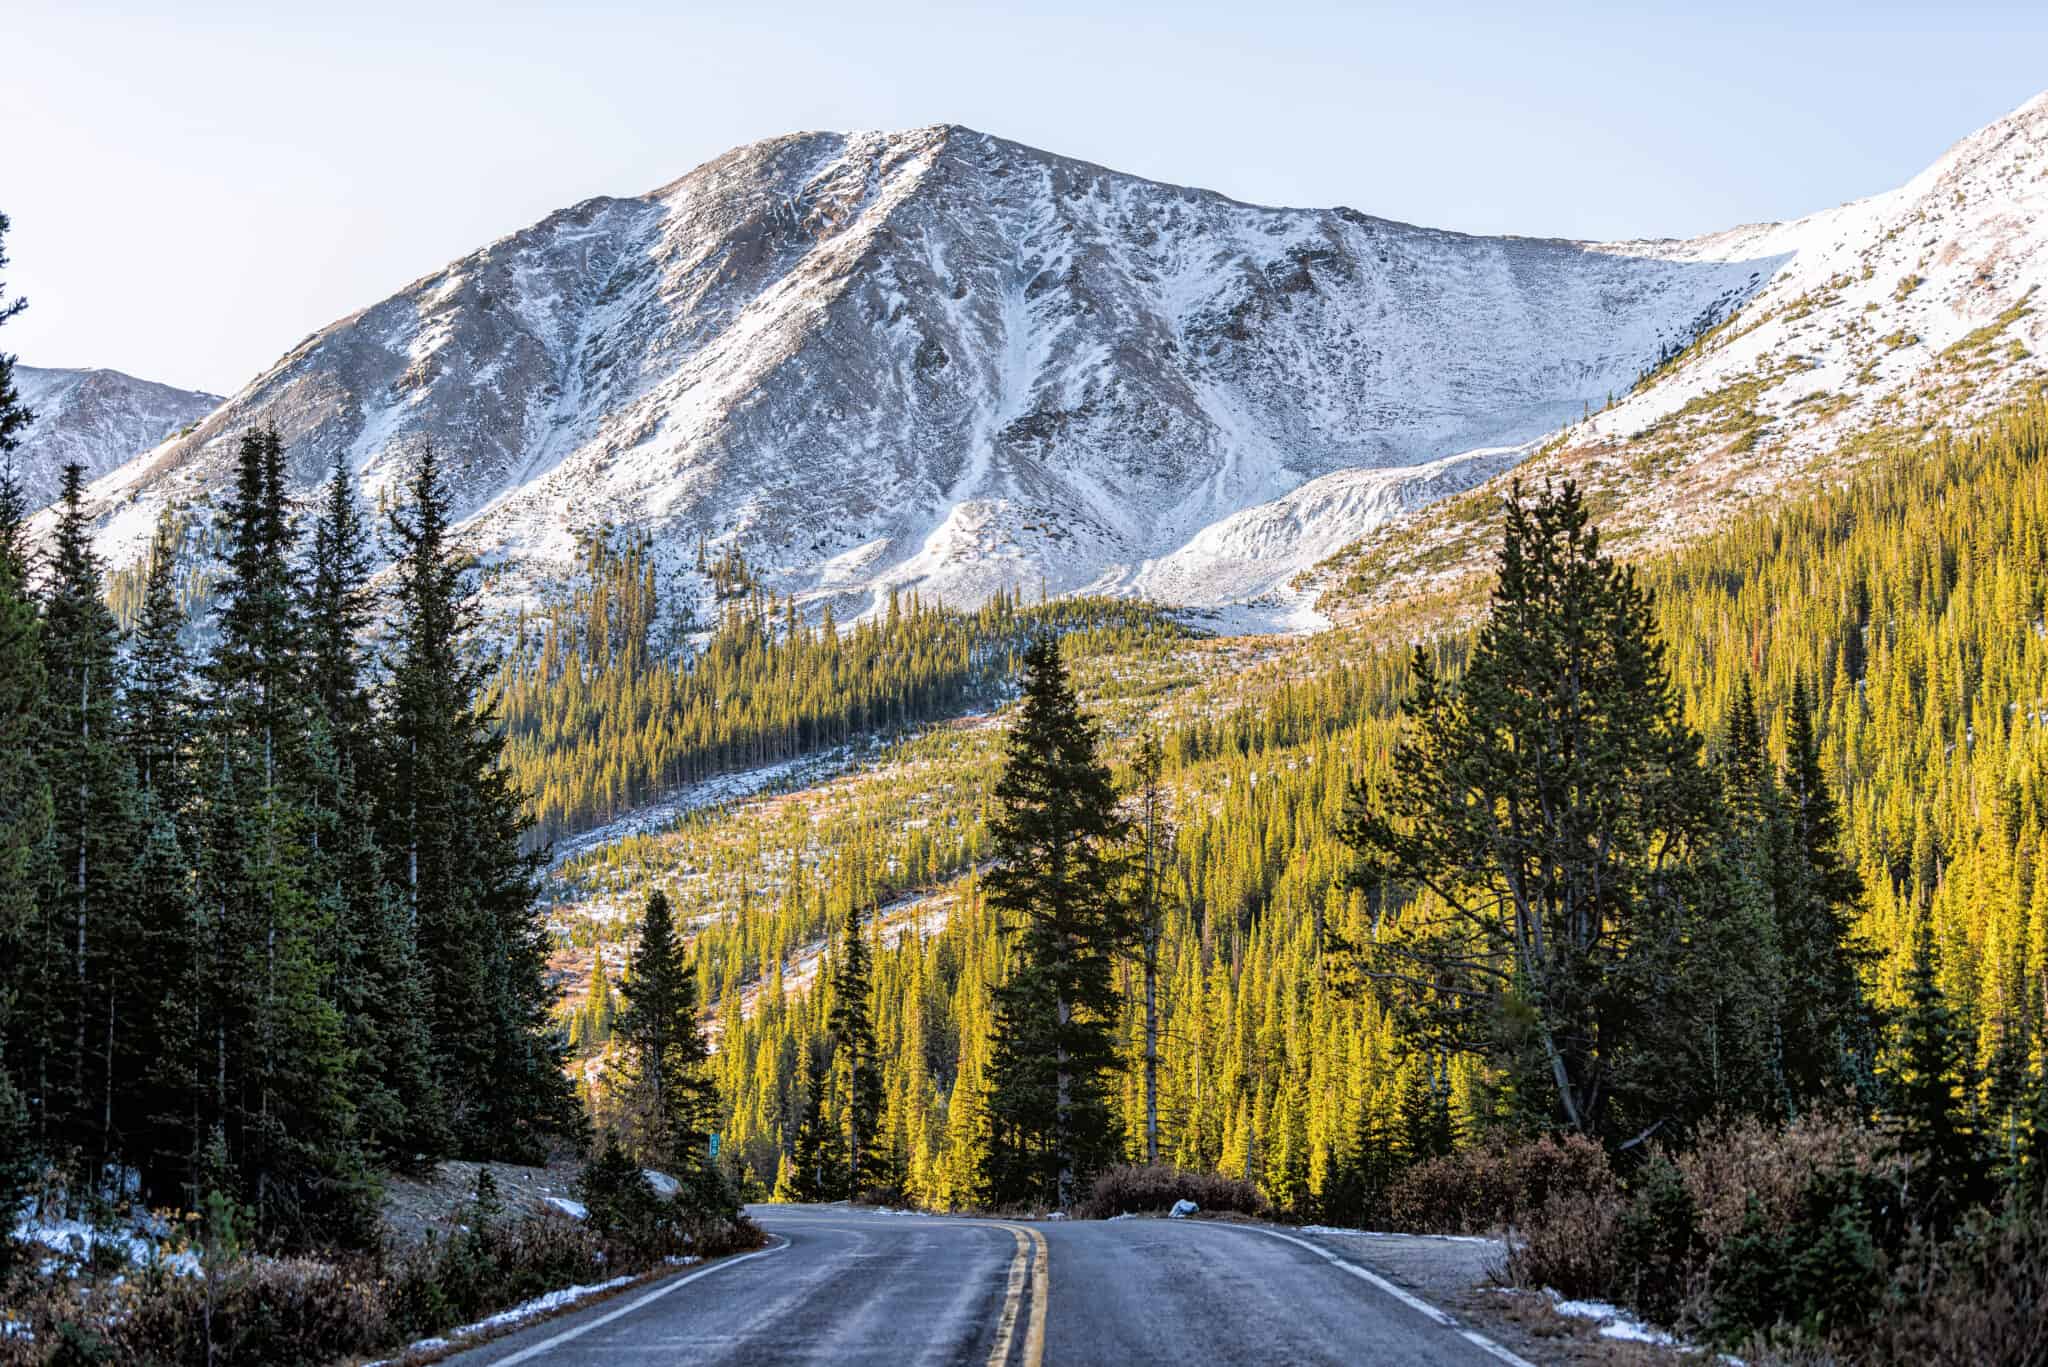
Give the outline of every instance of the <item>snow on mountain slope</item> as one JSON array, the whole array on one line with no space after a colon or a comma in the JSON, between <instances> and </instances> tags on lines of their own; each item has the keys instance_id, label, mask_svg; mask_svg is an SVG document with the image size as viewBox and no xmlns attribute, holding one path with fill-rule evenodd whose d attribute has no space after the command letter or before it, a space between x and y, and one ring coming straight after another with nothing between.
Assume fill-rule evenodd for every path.
<instances>
[{"instance_id":1,"label":"snow on mountain slope","mask_svg":"<svg viewBox=\"0 0 2048 1367\"><path fill-rule=\"evenodd\" d=\"M174 501L202 515L219 495L238 435L253 424L276 423L304 487L341 459L374 495L394 478L405 439L432 435L453 464L468 532L508 603L569 566L577 536L608 524L646 530L672 566L693 557L698 538L740 546L775 588L861 612L901 584L972 602L1006 586L1119 586L1213 603L1223 582L1263 593L1342 526L1489 468L1483 455L1442 469L1318 486L1247 521L1221 523L1338 472L1415 466L1539 436L1626 388L1657 355L1734 310L1783 265L1793 247L1776 242L1600 245L1437 232L1343 210L1268 209L1127 176L948 125L889 134L799 134L742 147L645 196L587 201L503 239L308 338L199 426L97 484L103 549L116 564L140 554L157 508Z\"/></svg>"},{"instance_id":2,"label":"snow on mountain slope","mask_svg":"<svg viewBox=\"0 0 2048 1367\"><path fill-rule=\"evenodd\" d=\"M52 369L17 365L13 373L23 403L36 415L13 457L29 506L40 507L57 498L65 465L82 463L90 477L99 477L190 425L223 402L221 397L146 381L109 369Z\"/></svg>"},{"instance_id":3,"label":"snow on mountain slope","mask_svg":"<svg viewBox=\"0 0 2048 1367\"><path fill-rule=\"evenodd\" d=\"M1896 190L1785 224L1752 226L1689 243L1614 244L1617 251L1650 251L1683 259L1727 256L1786 260L1770 281L1697 347L1604 412L1574 424L1519 473L1527 478L1569 474L1591 491L1611 543L1636 551L1698 535L1754 501L1781 497L1813 478L1837 479L1865 448L1862 435L1965 423L2048 377L2048 93L1959 142L1923 173ZM1351 589L1382 597L1407 592L1417 571L1458 575L1473 563L1458 547L1483 528L1447 507L1393 531L1369 535L1357 556L1338 557L1323 582L1358 573Z\"/></svg>"}]
</instances>

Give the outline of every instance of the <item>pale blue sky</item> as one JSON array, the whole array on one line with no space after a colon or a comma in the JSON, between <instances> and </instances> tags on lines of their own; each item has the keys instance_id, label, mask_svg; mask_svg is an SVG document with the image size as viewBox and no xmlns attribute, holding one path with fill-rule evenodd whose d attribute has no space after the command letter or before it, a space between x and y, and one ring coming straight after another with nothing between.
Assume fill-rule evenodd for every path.
<instances>
[{"instance_id":1,"label":"pale blue sky","mask_svg":"<svg viewBox=\"0 0 2048 1367\"><path fill-rule=\"evenodd\" d=\"M0 337L27 364L112 366L173 383L231 392L306 334L493 238L588 195L649 190L737 143L801 128L899 127L950 121L1125 170L1268 203L1331 205L1459 230L1587 237L1693 234L1746 221L1794 216L1901 183L1957 139L2048 87L2048 5L1795 3L1590 6L1552 17L1539 5L1140 4L1047 6L822 2L656 5L177 3L147 5L6 0L0 27L0 209L12 217L10 286L33 303Z\"/></svg>"}]
</instances>

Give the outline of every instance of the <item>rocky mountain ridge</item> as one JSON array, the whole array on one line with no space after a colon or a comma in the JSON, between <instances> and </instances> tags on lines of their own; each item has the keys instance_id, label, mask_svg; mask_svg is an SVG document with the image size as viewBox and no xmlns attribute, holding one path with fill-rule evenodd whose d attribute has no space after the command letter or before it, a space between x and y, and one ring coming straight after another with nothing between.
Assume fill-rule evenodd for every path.
<instances>
[{"instance_id":1,"label":"rocky mountain ridge","mask_svg":"<svg viewBox=\"0 0 2048 1367\"><path fill-rule=\"evenodd\" d=\"M588 200L472 254L308 338L199 425L96 484L102 547L116 564L137 556L161 507L207 515L243 429L274 422L305 488L343 461L373 498L391 484L407 441L431 436L455 469L465 529L506 605L543 591L573 565L579 539L610 526L648 534L662 563L679 570L704 543L739 546L776 590L853 615L904 586L970 603L1006 587L1136 592L1200 607L1262 602L1295 626L1315 621L1290 580L1340 547L1515 463L1560 428L1601 433L1679 413L1747 354L1726 350L1767 312L1782 323L1804 293L1899 237L1902 216L1950 194L1982 244L1921 250L1947 330L1987 326L2041 270L2036 178L1993 170L2034 139L2040 100L1966 142L1906 189L1806 219L1679 242L1592 243L1461 236L1340 209L1272 209L1127 176L950 125L894 133L800 134L746 145L645 196ZM1811 409L1766 424L1776 442L1807 431ZM1877 337L1915 290L1857 324ZM1915 361L1874 357L1881 392ZM1861 351L1850 346L1819 381L1837 386ZM1638 378L1684 350L1651 384Z\"/></svg>"},{"instance_id":2,"label":"rocky mountain ridge","mask_svg":"<svg viewBox=\"0 0 2048 1367\"><path fill-rule=\"evenodd\" d=\"M36 416L14 454L16 475L31 506L40 507L57 498L65 465L82 463L90 478L97 478L191 426L222 402L221 396L154 383L110 369L40 368L17 364L13 375L23 402Z\"/></svg>"}]
</instances>

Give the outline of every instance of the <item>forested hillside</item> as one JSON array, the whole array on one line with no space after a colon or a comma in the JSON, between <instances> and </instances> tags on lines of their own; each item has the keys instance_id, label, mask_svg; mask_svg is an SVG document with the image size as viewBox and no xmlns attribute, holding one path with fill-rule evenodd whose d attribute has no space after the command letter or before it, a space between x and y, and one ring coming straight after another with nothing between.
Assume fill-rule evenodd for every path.
<instances>
[{"instance_id":1,"label":"forested hillside","mask_svg":"<svg viewBox=\"0 0 2048 1367\"><path fill-rule=\"evenodd\" d=\"M1026 607L1017 593L999 594L973 613L962 613L892 595L885 615L842 631L828 606L815 629L803 621L791 600L772 601L734 550L698 567L711 592L716 615L703 642L652 639L658 623L673 629L675 604L665 603L644 542L617 547L601 536L589 545L580 583L533 622L523 620L491 687L507 729L506 765L529 803L543 839L577 831L644 806L671 790L716 774L772 764L993 701L1031 631L1115 626L1137 631L1172 629L1144 606L1119 600L1067 599Z\"/></svg>"},{"instance_id":2,"label":"forested hillside","mask_svg":"<svg viewBox=\"0 0 2048 1367\"><path fill-rule=\"evenodd\" d=\"M1853 926L1877 952L1863 972L1878 1006L1898 1005L1917 927L1931 928L1946 993L1971 1026L1974 1056L1992 1072L1982 1096L2011 1096L2010 1069L2037 1051L2048 940L2048 881L2034 877L2042 833L2041 698L2048 695L2042 597L2048 547L2048 421L2036 403L1972 433L1898 446L1842 490L1739 523L1702 547L1643 567L1685 717L1706 735L1718 774L1746 684L1774 772L1786 772L1788 712L1796 688L1809 694L1820 773L1841 805L1842 857L1862 877ZM1160 1083L1161 1156L1183 1166L1252 1176L1284 1206L1327 1196L1367 1135L1381 1137L1398 1162L1422 1156L1502 1118L1509 1103L1478 1059L1402 1034L1377 997L1346 982L1326 946L1372 939L1370 896L1347 883L1354 856L1341 838L1352 783L1371 791L1387 781L1408 679L1406 651L1361 633L1332 638L1209 688L1186 678L1214 667L1216 646L1187 642L1173 652L1197 664L1068 644L1085 694L1106 707L1125 785L1137 730L1158 728L1167 798ZM905 935L906 915L888 916L872 965L889 1155L912 1198L957 1205L975 1196L991 1021L989 991L1013 966L971 870L987 811L986 750L934 737L913 768L954 853L925 876L960 868L943 927ZM742 859L763 881L737 903L699 878L720 818L636 845L632 879L666 881L715 915L697 965L707 1002L717 1002L727 1151L764 1185L774 1181L808 1104L802 1057L822 1041L833 998L829 972L808 992L784 989L777 954L736 956L729 945L822 941L848 910L909 891L822 864L807 820L751 828ZM927 834L890 817L886 786L870 795L877 819L837 857L878 869L902 865ZM1128 1154L1143 1152L1141 1070L1128 1070L1117 1102ZM1129 1060L1141 1050L1135 964L1120 968L1120 1034ZM1471 642L1460 632L1432 637L1431 656L1455 680ZM810 909L772 938L749 932L771 902ZM1174 674L1174 686L1154 697L1146 673ZM742 987L758 975L763 989L741 1010Z\"/></svg>"}]
</instances>

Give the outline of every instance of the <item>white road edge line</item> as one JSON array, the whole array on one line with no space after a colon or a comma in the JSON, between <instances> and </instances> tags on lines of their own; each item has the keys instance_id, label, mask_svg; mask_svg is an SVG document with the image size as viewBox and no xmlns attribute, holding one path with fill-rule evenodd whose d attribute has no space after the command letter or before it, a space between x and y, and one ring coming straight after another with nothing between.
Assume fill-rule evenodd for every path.
<instances>
[{"instance_id":1,"label":"white road edge line","mask_svg":"<svg viewBox=\"0 0 2048 1367\"><path fill-rule=\"evenodd\" d=\"M1511 1367L1535 1367L1531 1363L1477 1331L1459 1325L1454 1317L1375 1273L1324 1248L1297 1237L1257 1226L1240 1226L1302 1248L1359 1278L1405 1305L1458 1334L1478 1348Z\"/></svg>"},{"instance_id":2,"label":"white road edge line","mask_svg":"<svg viewBox=\"0 0 2048 1367\"><path fill-rule=\"evenodd\" d=\"M789 1239L775 1235L780 1242L774 1246L718 1261L698 1271L664 1283L625 1305L597 1318L558 1333L539 1343L499 1360L495 1367L513 1367L631 1313L689 1283L749 1260L785 1250L790 1246Z\"/></svg>"}]
</instances>

